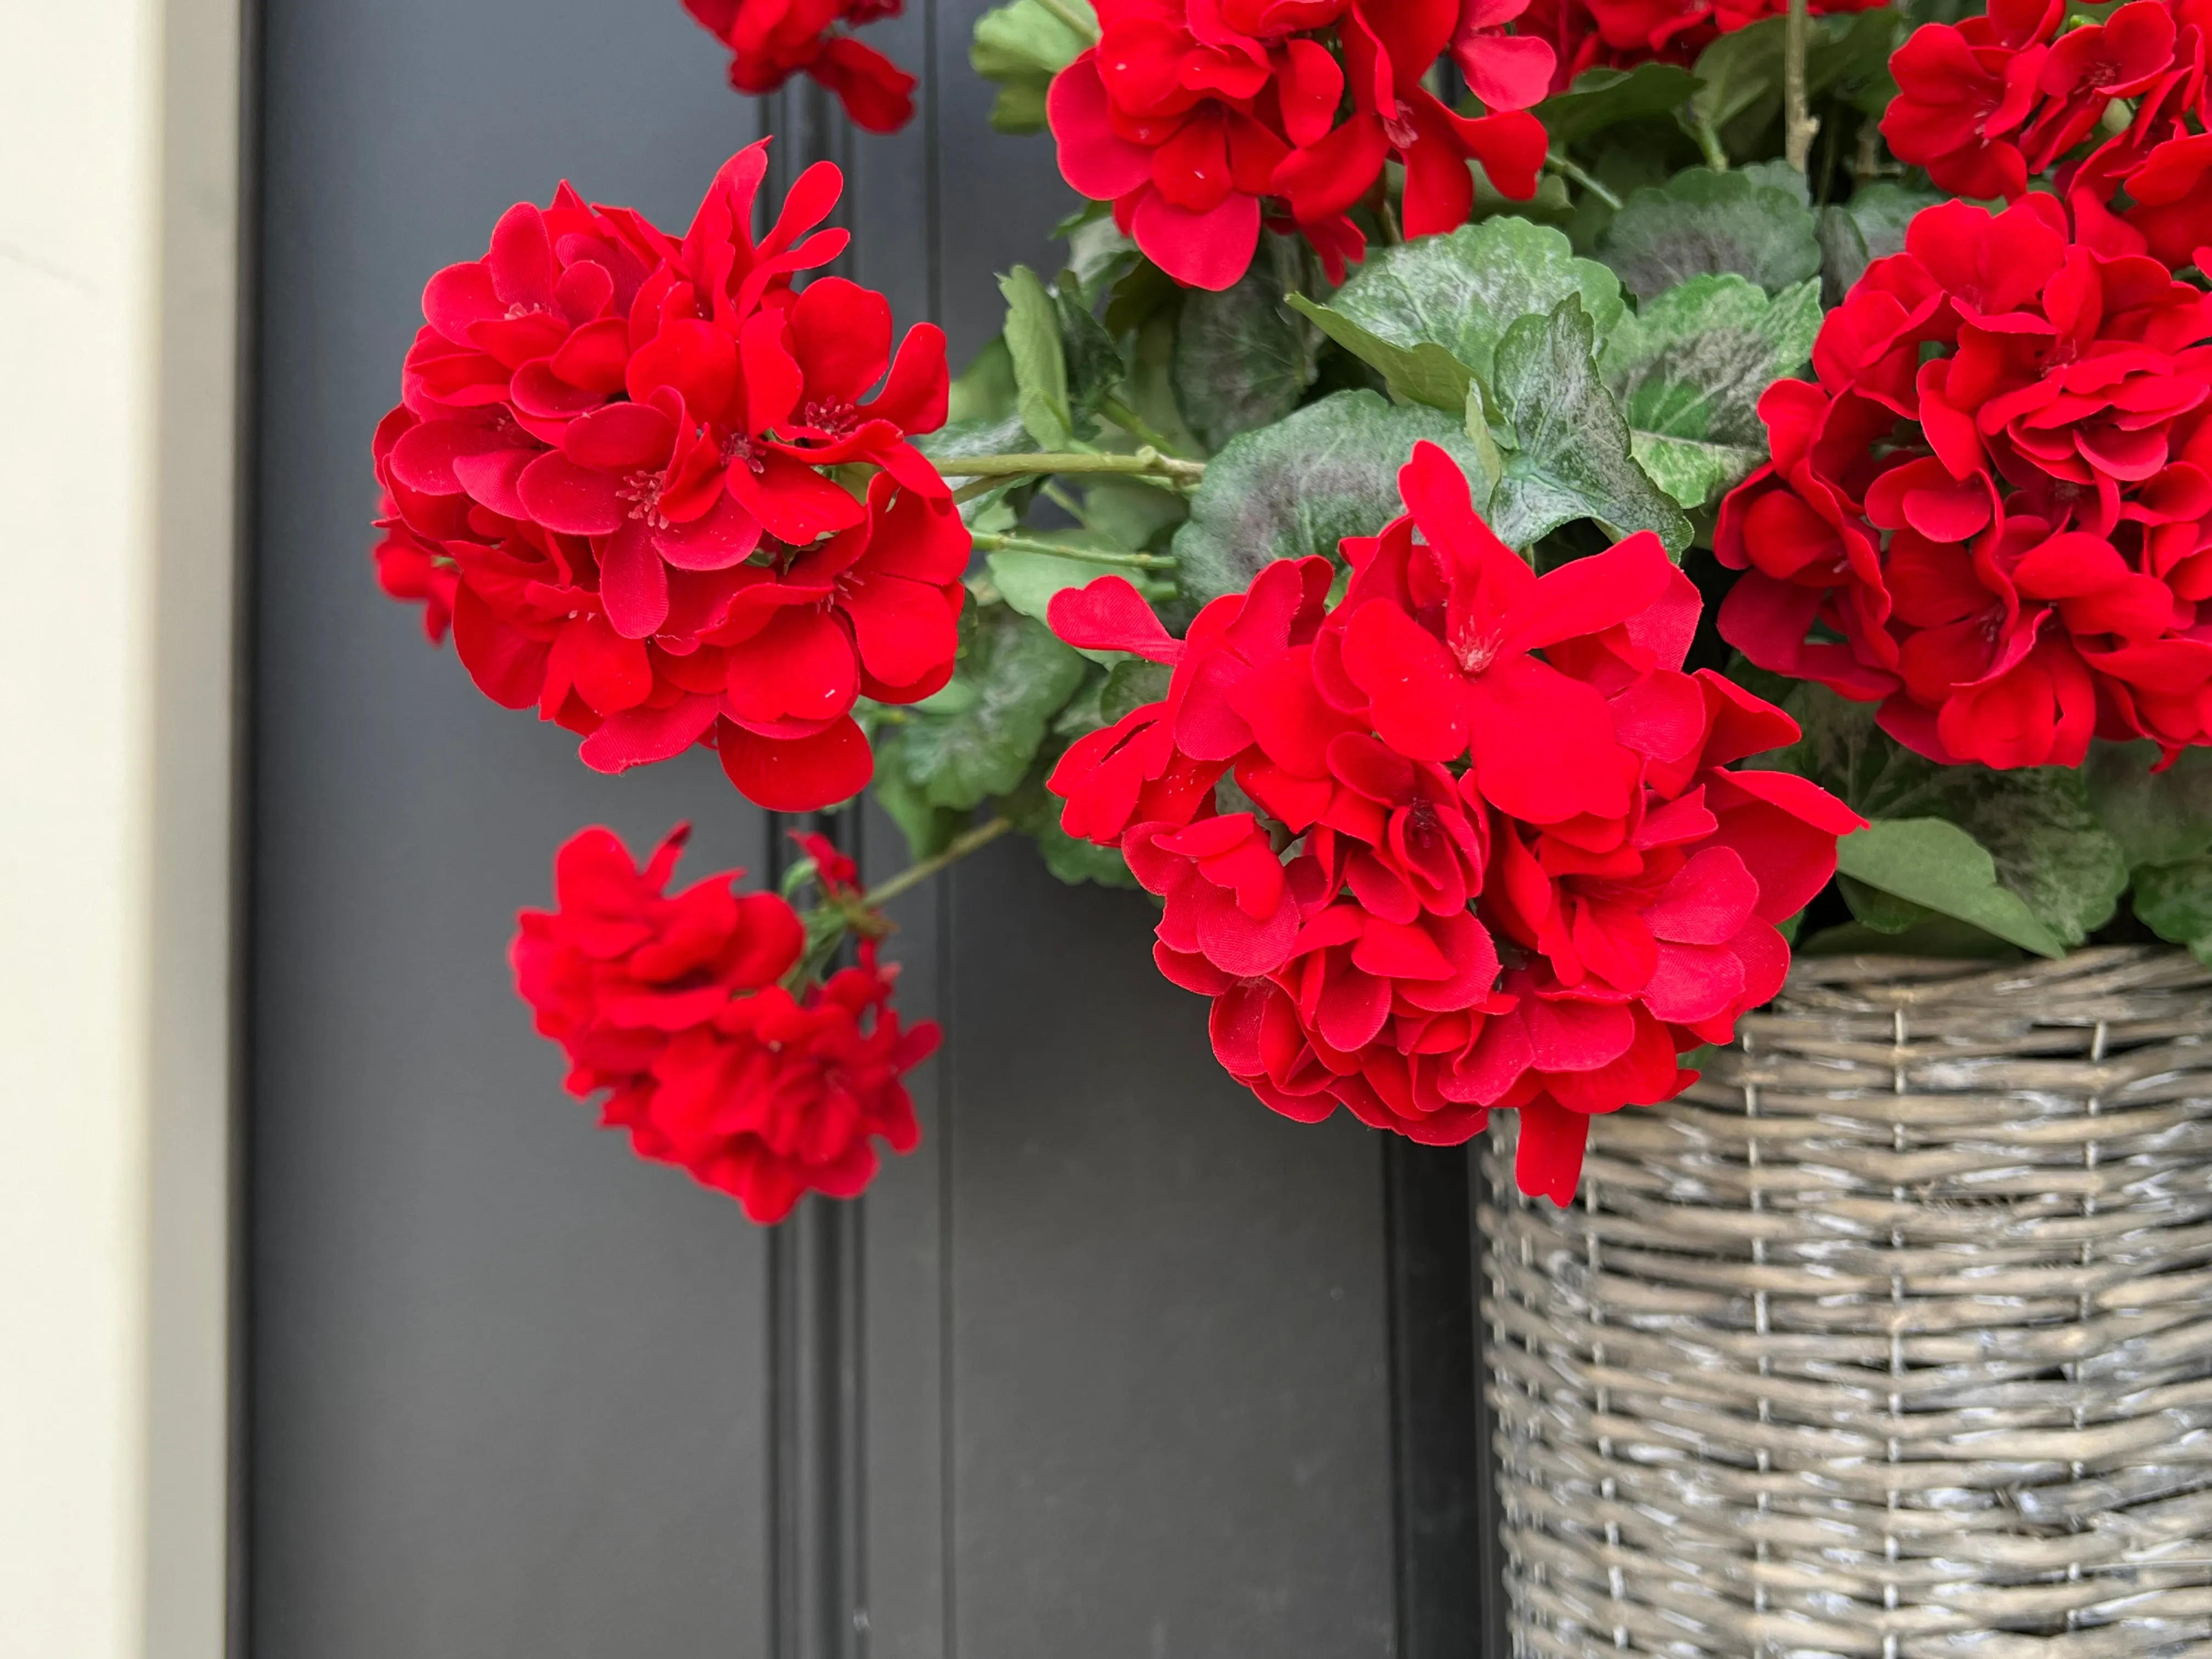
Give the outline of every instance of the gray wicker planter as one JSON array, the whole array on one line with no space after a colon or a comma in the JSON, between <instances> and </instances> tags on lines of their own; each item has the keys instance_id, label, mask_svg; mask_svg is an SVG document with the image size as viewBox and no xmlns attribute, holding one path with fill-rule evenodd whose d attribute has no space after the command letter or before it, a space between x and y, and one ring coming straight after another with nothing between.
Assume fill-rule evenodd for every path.
<instances>
[{"instance_id":1,"label":"gray wicker planter","mask_svg":"<svg viewBox=\"0 0 2212 1659\"><path fill-rule=\"evenodd\" d=\"M1597 1120L1579 1201L1567 1212L1513 1193L1510 1114L1485 1147L1489 1376L1498 1431L1514 1649L1518 1656L2040 1656L2212 1655L2212 975L2178 951L2118 947L2007 968L1877 958L1802 961L1775 1008L1742 1022L1742 1039L1680 1103Z\"/></svg>"}]
</instances>

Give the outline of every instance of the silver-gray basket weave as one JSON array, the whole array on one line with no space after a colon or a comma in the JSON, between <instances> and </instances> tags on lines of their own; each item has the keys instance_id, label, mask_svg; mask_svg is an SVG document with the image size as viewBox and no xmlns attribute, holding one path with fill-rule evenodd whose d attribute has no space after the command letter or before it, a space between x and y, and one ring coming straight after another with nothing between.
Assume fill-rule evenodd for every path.
<instances>
[{"instance_id":1,"label":"silver-gray basket weave","mask_svg":"<svg viewBox=\"0 0 2212 1659\"><path fill-rule=\"evenodd\" d=\"M2123 946L2005 967L1875 957L1801 960L1784 994L1677 1103L1596 1120L1579 1200L1567 1211L1514 1192L1510 1114L1501 1114L1485 1149L1489 1382L1498 1431L1514 1648L1522 1658L1631 1654L2087 1659L2212 1654L2212 975L2179 951Z\"/></svg>"}]
</instances>

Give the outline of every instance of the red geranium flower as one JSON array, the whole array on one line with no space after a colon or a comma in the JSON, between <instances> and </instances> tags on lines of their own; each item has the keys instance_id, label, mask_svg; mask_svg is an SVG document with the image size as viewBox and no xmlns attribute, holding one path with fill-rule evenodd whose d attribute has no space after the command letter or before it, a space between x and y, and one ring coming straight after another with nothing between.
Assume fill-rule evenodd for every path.
<instances>
[{"instance_id":1,"label":"red geranium flower","mask_svg":"<svg viewBox=\"0 0 2212 1659\"><path fill-rule=\"evenodd\" d=\"M732 52L728 78L737 91L757 95L775 91L794 74L804 73L833 92L854 125L874 133L895 132L912 118L915 78L876 51L839 28L840 23L853 27L902 14L902 0L684 0L687 11Z\"/></svg>"},{"instance_id":2,"label":"red geranium flower","mask_svg":"<svg viewBox=\"0 0 2212 1659\"><path fill-rule=\"evenodd\" d=\"M1553 50L1555 66L1548 91L1564 92L1583 71L1594 67L1627 69L1651 60L1690 64L1705 48L1723 35L1787 11L1786 0L1531 0L1518 26L1521 33L1542 39ZM1882 0L1812 0L1810 13L1818 15L1874 9Z\"/></svg>"},{"instance_id":3,"label":"red geranium flower","mask_svg":"<svg viewBox=\"0 0 2212 1659\"><path fill-rule=\"evenodd\" d=\"M521 204L503 216L488 256L434 276L403 383L404 401L378 429L377 470L410 544L382 558L408 584L416 549L459 579L451 603L459 655L484 691L584 733L583 759L604 771L656 761L710 741L740 791L772 810L811 810L850 797L868 782L872 757L851 711L857 696L911 702L939 689L951 674L969 541L944 482L908 440L944 422L948 383L941 331L919 325L893 355L890 310L881 295L836 277L794 289L792 278L842 252L844 232L817 229L837 200L841 175L820 164L797 181L774 228L757 242L750 229L766 153L757 144L728 162L680 240L626 210L587 207L564 185L550 210ZM872 473L857 495L827 469Z\"/></svg>"},{"instance_id":4,"label":"red geranium flower","mask_svg":"<svg viewBox=\"0 0 2212 1659\"><path fill-rule=\"evenodd\" d=\"M1966 195L2020 197L2032 177L2052 170L2071 207L2081 242L2105 254L2149 252L2172 268L2189 264L2212 236L2212 130L2207 120L2204 27L2193 8L2162 0L2130 0L2102 21L2069 28L2057 0L1997 0L1986 16L1916 29L1891 60L1900 90L1883 118L1882 131L1899 159L1925 166L1939 186ZM2129 118L2123 130L2111 134L2106 122L2116 102L2125 100Z\"/></svg>"},{"instance_id":5,"label":"red geranium flower","mask_svg":"<svg viewBox=\"0 0 2212 1659\"><path fill-rule=\"evenodd\" d=\"M781 1220L805 1190L856 1196L877 1169L876 1137L904 1152L918 1143L918 1128L902 1075L935 1048L939 1029L931 1022L904 1030L888 1004L896 970L878 964L872 941L861 945L860 963L799 995L777 982L800 960L805 931L789 905L770 893L734 894L735 871L719 873L672 896L665 890L690 830L687 824L671 833L641 872L611 830L590 828L568 841L556 857L556 910L522 912L512 955L518 991L534 1007L538 1031L561 1043L572 1062L566 1087L580 1098L606 1089L604 1123L627 1129L639 1154L681 1166L702 1183L732 1194L756 1222Z\"/></svg>"},{"instance_id":6,"label":"red geranium flower","mask_svg":"<svg viewBox=\"0 0 2212 1659\"><path fill-rule=\"evenodd\" d=\"M1369 13L1358 0L1249 0L1218 6L1175 0L1106 0L1098 7L1102 38L1054 80L1047 106L1064 177L1084 196L1114 203L1117 223L1178 283L1216 290L1231 287L1249 268L1264 217L1307 235L1335 281L1364 252L1364 237L1345 214L1375 186L1393 153L1409 167L1406 229L1413 235L1450 228L1464 220L1473 196L1466 161L1475 158L1507 196L1532 197L1547 144L1540 124L1519 108L1472 119L1452 113L1419 81L1456 38L1482 88L1496 97L1520 96L1539 85L1531 62L1542 43L1500 46L1492 33L1515 14L1509 0L1462 20L1456 0L1414 0Z\"/></svg>"},{"instance_id":7,"label":"red geranium flower","mask_svg":"<svg viewBox=\"0 0 2212 1659\"><path fill-rule=\"evenodd\" d=\"M1724 501L1716 541L1723 562L1746 571L1723 606L1722 633L1761 666L1824 682L1847 697L1881 701L1884 729L1931 759L2007 767L2081 763L2092 736L2154 738L2167 752L2212 740L2212 558L2201 550L2212 527L2212 304L2152 258L2082 246L2057 198L2035 194L1995 216L1966 203L1941 204L1913 220L1904 253L1875 263L1825 324L1814 355L1820 385L1781 382L1763 399L1774 459Z\"/></svg>"},{"instance_id":8,"label":"red geranium flower","mask_svg":"<svg viewBox=\"0 0 2212 1659\"><path fill-rule=\"evenodd\" d=\"M1790 718L1711 672L1681 672L1700 608L1696 591L1648 532L1540 579L1474 515L1466 478L1440 448L1421 444L1400 478L1409 515L1345 549L1355 573L1341 603L1327 610L1332 569L1320 558L1268 565L1246 592L1214 600L1176 641L1126 581L1110 576L1054 599L1051 623L1070 644L1133 652L1175 665L1166 698L1071 746L1049 781L1069 832L1121 847L1137 878L1166 901L1154 957L1168 978L1215 1000L1211 1030L1223 1066L1273 1109L1312 1122L1342 1105L1367 1123L1439 1145L1465 1141L1496 1108L1523 1112L1520 1177L1525 1190L1571 1197L1590 1115L1669 1097L1692 1079L1675 1055L1731 1036L1735 1018L1778 989L1790 957L1777 925L1799 910L1833 872L1836 839L1862 822L1819 788L1794 775L1735 770L1732 763L1797 737ZM1221 803L1225 777L1258 811Z\"/></svg>"}]
</instances>

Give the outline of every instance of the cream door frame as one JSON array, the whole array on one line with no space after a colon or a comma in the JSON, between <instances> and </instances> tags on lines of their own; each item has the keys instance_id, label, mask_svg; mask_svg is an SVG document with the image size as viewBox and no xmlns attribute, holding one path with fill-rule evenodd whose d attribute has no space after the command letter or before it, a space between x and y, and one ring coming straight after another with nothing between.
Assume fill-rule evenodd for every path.
<instances>
[{"instance_id":1,"label":"cream door frame","mask_svg":"<svg viewBox=\"0 0 2212 1659\"><path fill-rule=\"evenodd\" d=\"M0 498L9 504L0 552L0 706L12 716L0 775L0 1647L46 1659L222 1659L231 1620L233 1206L237 989L238 662L242 0L0 0Z\"/></svg>"}]
</instances>

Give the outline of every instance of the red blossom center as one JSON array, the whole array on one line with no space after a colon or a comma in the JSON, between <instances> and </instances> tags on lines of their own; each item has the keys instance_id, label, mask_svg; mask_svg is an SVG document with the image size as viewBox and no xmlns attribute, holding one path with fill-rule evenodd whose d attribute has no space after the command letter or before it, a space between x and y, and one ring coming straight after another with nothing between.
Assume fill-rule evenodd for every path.
<instances>
[{"instance_id":1,"label":"red blossom center","mask_svg":"<svg viewBox=\"0 0 2212 1659\"><path fill-rule=\"evenodd\" d=\"M858 411L851 402L836 398L806 402L800 412L801 424L832 436L842 436L854 430L859 423Z\"/></svg>"},{"instance_id":2,"label":"red blossom center","mask_svg":"<svg viewBox=\"0 0 2212 1659\"><path fill-rule=\"evenodd\" d=\"M720 453L725 465L743 465L756 476L765 471L765 459L750 435L741 433L732 433L723 442Z\"/></svg>"},{"instance_id":3,"label":"red blossom center","mask_svg":"<svg viewBox=\"0 0 2212 1659\"><path fill-rule=\"evenodd\" d=\"M1455 630L1449 641L1453 654L1464 672L1470 675L1481 674L1492 665L1503 645L1502 635L1496 626L1484 631L1469 622Z\"/></svg>"},{"instance_id":4,"label":"red blossom center","mask_svg":"<svg viewBox=\"0 0 2212 1659\"><path fill-rule=\"evenodd\" d=\"M672 522L659 508L665 482L657 471L639 471L629 474L616 492L618 497L632 503L628 514L629 519L641 521L656 529L668 529Z\"/></svg>"},{"instance_id":5,"label":"red blossom center","mask_svg":"<svg viewBox=\"0 0 2212 1659\"><path fill-rule=\"evenodd\" d=\"M1401 149L1410 149L1419 137L1410 106L1402 101L1397 101L1390 112L1383 118L1384 131L1391 144Z\"/></svg>"}]
</instances>

